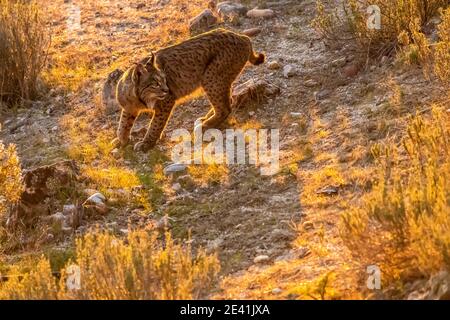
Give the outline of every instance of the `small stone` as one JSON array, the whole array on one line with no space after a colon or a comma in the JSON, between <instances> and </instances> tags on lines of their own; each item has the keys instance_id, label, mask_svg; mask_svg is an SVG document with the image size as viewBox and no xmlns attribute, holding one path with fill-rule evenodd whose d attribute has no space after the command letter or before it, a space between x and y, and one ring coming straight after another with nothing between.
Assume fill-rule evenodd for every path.
<instances>
[{"instance_id":1,"label":"small stone","mask_svg":"<svg viewBox=\"0 0 450 320\"><path fill-rule=\"evenodd\" d=\"M291 117L296 118L300 118L304 115L300 112L291 112L290 115Z\"/></svg>"},{"instance_id":2,"label":"small stone","mask_svg":"<svg viewBox=\"0 0 450 320\"><path fill-rule=\"evenodd\" d=\"M389 59L388 56L383 56L381 60L381 64L385 64L388 60Z\"/></svg>"},{"instance_id":3,"label":"small stone","mask_svg":"<svg viewBox=\"0 0 450 320\"><path fill-rule=\"evenodd\" d=\"M171 174L181 172L186 171L187 167L185 164L179 163L175 163L167 166L163 169L163 172L166 176Z\"/></svg>"},{"instance_id":4,"label":"small stone","mask_svg":"<svg viewBox=\"0 0 450 320\"><path fill-rule=\"evenodd\" d=\"M331 64L334 67L343 67L346 63L346 59L347 58L343 57L332 61Z\"/></svg>"},{"instance_id":5,"label":"small stone","mask_svg":"<svg viewBox=\"0 0 450 320\"><path fill-rule=\"evenodd\" d=\"M334 195L338 193L338 188L333 186L327 186L323 188L317 191L316 190L316 194L329 196Z\"/></svg>"},{"instance_id":6,"label":"small stone","mask_svg":"<svg viewBox=\"0 0 450 320\"><path fill-rule=\"evenodd\" d=\"M210 9L205 9L205 10L195 17L189 21L189 30L191 35L194 35L208 31L218 24L218 19L213 13Z\"/></svg>"},{"instance_id":7,"label":"small stone","mask_svg":"<svg viewBox=\"0 0 450 320\"><path fill-rule=\"evenodd\" d=\"M274 288L272 291L272 294L278 294L282 293L282 289L278 288Z\"/></svg>"},{"instance_id":8,"label":"small stone","mask_svg":"<svg viewBox=\"0 0 450 320\"><path fill-rule=\"evenodd\" d=\"M268 65L268 68L271 70L276 70L281 68L281 66L279 62L277 61L270 61Z\"/></svg>"},{"instance_id":9,"label":"small stone","mask_svg":"<svg viewBox=\"0 0 450 320\"><path fill-rule=\"evenodd\" d=\"M180 191L182 188L181 184L177 182L178 183L175 183L172 185L172 189L175 191Z\"/></svg>"},{"instance_id":10,"label":"small stone","mask_svg":"<svg viewBox=\"0 0 450 320\"><path fill-rule=\"evenodd\" d=\"M61 223L61 225L65 223L65 219L66 219L62 212L57 212L49 217L51 218L51 219L53 223Z\"/></svg>"},{"instance_id":11,"label":"small stone","mask_svg":"<svg viewBox=\"0 0 450 320\"><path fill-rule=\"evenodd\" d=\"M258 27L253 28L247 29L242 32L243 34L248 36L249 37L253 37L259 34L260 32L261 34L262 29Z\"/></svg>"},{"instance_id":12,"label":"small stone","mask_svg":"<svg viewBox=\"0 0 450 320\"><path fill-rule=\"evenodd\" d=\"M106 202L106 197L102 194L98 192L96 192L87 199L84 203L85 204L104 204L105 200Z\"/></svg>"},{"instance_id":13,"label":"small stone","mask_svg":"<svg viewBox=\"0 0 450 320\"><path fill-rule=\"evenodd\" d=\"M260 255L256 257L255 257L253 261L254 263L259 264L267 263L269 260L270 259L269 256L265 255Z\"/></svg>"},{"instance_id":14,"label":"small stone","mask_svg":"<svg viewBox=\"0 0 450 320\"><path fill-rule=\"evenodd\" d=\"M275 16L275 14L273 10L269 9L260 9L254 8L256 9L249 10L247 13L247 17L252 18L271 18Z\"/></svg>"},{"instance_id":15,"label":"small stone","mask_svg":"<svg viewBox=\"0 0 450 320\"><path fill-rule=\"evenodd\" d=\"M324 89L325 90L321 90L314 93L314 97L316 101L319 101L324 99L330 94L330 90Z\"/></svg>"},{"instance_id":16,"label":"small stone","mask_svg":"<svg viewBox=\"0 0 450 320\"><path fill-rule=\"evenodd\" d=\"M116 159L119 159L120 157L120 152L118 148L116 148L111 151L111 155Z\"/></svg>"},{"instance_id":17,"label":"small stone","mask_svg":"<svg viewBox=\"0 0 450 320\"><path fill-rule=\"evenodd\" d=\"M225 1L217 4L216 9L217 7L217 12L222 19L226 19L235 16L245 16L248 10L243 4L231 2L232 1Z\"/></svg>"},{"instance_id":18,"label":"small stone","mask_svg":"<svg viewBox=\"0 0 450 320\"><path fill-rule=\"evenodd\" d=\"M309 230L314 228L314 224L310 221L305 221L302 225L303 229L305 230Z\"/></svg>"},{"instance_id":19,"label":"small stone","mask_svg":"<svg viewBox=\"0 0 450 320\"><path fill-rule=\"evenodd\" d=\"M283 69L283 74L285 78L288 78L292 76L296 75L297 72L294 66L289 64L287 65L285 65Z\"/></svg>"},{"instance_id":20,"label":"small stone","mask_svg":"<svg viewBox=\"0 0 450 320\"><path fill-rule=\"evenodd\" d=\"M75 213L76 211L76 206L72 204L68 205L64 205L63 208L63 214L66 215L71 215Z\"/></svg>"},{"instance_id":21,"label":"small stone","mask_svg":"<svg viewBox=\"0 0 450 320\"><path fill-rule=\"evenodd\" d=\"M129 233L129 229L121 229L119 230L121 234L122 233L124 235L128 235Z\"/></svg>"},{"instance_id":22,"label":"small stone","mask_svg":"<svg viewBox=\"0 0 450 320\"><path fill-rule=\"evenodd\" d=\"M316 80L310 79L306 81L305 80L304 85L307 87L314 87L318 85L318 82L314 81Z\"/></svg>"},{"instance_id":23,"label":"small stone","mask_svg":"<svg viewBox=\"0 0 450 320\"><path fill-rule=\"evenodd\" d=\"M343 68L343 73L346 77L350 78L354 77L358 74L359 70L359 69L358 65L354 64L351 64Z\"/></svg>"}]
</instances>

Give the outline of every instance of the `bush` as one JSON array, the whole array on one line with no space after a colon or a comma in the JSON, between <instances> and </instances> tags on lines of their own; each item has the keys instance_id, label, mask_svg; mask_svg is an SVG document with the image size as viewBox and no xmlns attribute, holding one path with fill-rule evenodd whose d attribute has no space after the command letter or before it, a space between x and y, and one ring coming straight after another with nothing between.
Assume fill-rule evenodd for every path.
<instances>
[{"instance_id":1,"label":"bush","mask_svg":"<svg viewBox=\"0 0 450 320\"><path fill-rule=\"evenodd\" d=\"M321 0L318 0L318 15L312 24L326 37L335 40L340 40L338 35L342 34L342 28L346 29L352 39L356 40L362 50L376 56L390 55L398 45L398 37L404 31L412 41L417 25L420 31L438 12L439 8L443 8L449 4L449 0L411 0L407 1L399 0L343 0L343 12L327 12ZM366 13L367 8L372 5L376 5L380 8L381 18L381 29L369 29L367 26L368 15ZM350 40L347 36L345 40Z\"/></svg>"},{"instance_id":2,"label":"bush","mask_svg":"<svg viewBox=\"0 0 450 320\"><path fill-rule=\"evenodd\" d=\"M434 108L431 119L426 119L422 116L413 117L410 121L407 134L401 146L377 146L373 148L373 153L378 165L378 178L371 192L364 197L361 206L343 215L342 234L348 245L372 263L379 263L383 265L387 275L395 275L400 276L408 271L419 271L427 275L442 269L450 269L450 132L448 115Z\"/></svg>"},{"instance_id":3,"label":"bush","mask_svg":"<svg viewBox=\"0 0 450 320\"><path fill-rule=\"evenodd\" d=\"M216 279L219 268L218 260L215 255L209 256L200 250L194 258L189 246L176 245L167 232L163 240L159 240L155 234L140 229L139 231L130 231L126 240L119 239L109 234L98 231L87 235L77 241L76 248L76 261L70 263L62 270L59 282L51 274L50 263L43 257L34 269L21 278L10 273L10 280L0 286L0 299L195 299L204 297ZM79 271L81 288L70 290L66 283L70 280L74 264Z\"/></svg>"},{"instance_id":4,"label":"bush","mask_svg":"<svg viewBox=\"0 0 450 320\"><path fill-rule=\"evenodd\" d=\"M0 225L8 209L8 207L16 203L19 199L22 192L21 173L19 162L14 145L10 145L6 148L0 141Z\"/></svg>"},{"instance_id":5,"label":"bush","mask_svg":"<svg viewBox=\"0 0 450 320\"><path fill-rule=\"evenodd\" d=\"M33 1L0 0L0 100L12 101L16 101L21 98L27 100L35 98L38 93L38 77L45 64L47 54L46 52L49 41L46 27L37 4Z\"/></svg>"}]
</instances>

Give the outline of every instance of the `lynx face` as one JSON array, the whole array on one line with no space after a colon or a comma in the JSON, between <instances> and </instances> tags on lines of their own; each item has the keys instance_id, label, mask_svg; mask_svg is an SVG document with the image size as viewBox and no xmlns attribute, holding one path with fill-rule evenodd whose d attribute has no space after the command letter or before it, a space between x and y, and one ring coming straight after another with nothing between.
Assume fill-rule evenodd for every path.
<instances>
[{"instance_id":1,"label":"lynx face","mask_svg":"<svg viewBox=\"0 0 450 320\"><path fill-rule=\"evenodd\" d=\"M143 64L138 64L133 75L133 80L135 84L136 95L143 101L147 104L152 104L159 100L163 100L167 97L169 93L169 89L166 82L166 77L164 73L160 70L154 67L153 63L149 63L144 66Z\"/></svg>"}]
</instances>

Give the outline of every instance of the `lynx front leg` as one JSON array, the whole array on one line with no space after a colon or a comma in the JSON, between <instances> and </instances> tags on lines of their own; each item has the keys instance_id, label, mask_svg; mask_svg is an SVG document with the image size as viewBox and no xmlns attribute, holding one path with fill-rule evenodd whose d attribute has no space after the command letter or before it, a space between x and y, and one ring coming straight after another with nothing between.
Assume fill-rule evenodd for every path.
<instances>
[{"instance_id":1,"label":"lynx front leg","mask_svg":"<svg viewBox=\"0 0 450 320\"><path fill-rule=\"evenodd\" d=\"M121 146L125 146L129 141L130 137L130 133L134 123L137 117L137 114L133 114L122 110L122 111L117 132L117 138L113 140L113 144L120 144Z\"/></svg>"},{"instance_id":2,"label":"lynx front leg","mask_svg":"<svg viewBox=\"0 0 450 320\"><path fill-rule=\"evenodd\" d=\"M166 100L160 101L155 104L154 113L148 129L146 134L143 140L135 144L134 149L136 151L141 151L145 152L151 149L155 146L157 142L160 138L161 134L165 127L167 123L171 113L173 107L175 103L175 99Z\"/></svg>"}]
</instances>

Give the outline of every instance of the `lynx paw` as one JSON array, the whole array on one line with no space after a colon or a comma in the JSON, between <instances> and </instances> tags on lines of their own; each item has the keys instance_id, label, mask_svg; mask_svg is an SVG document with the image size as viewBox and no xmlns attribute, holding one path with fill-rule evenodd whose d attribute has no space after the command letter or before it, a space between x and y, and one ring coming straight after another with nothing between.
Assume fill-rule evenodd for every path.
<instances>
[{"instance_id":1,"label":"lynx paw","mask_svg":"<svg viewBox=\"0 0 450 320\"><path fill-rule=\"evenodd\" d=\"M156 144L157 143L150 143L142 141L140 141L134 145L134 151L137 152L146 152L153 148Z\"/></svg>"}]
</instances>

